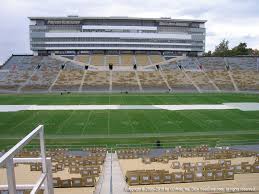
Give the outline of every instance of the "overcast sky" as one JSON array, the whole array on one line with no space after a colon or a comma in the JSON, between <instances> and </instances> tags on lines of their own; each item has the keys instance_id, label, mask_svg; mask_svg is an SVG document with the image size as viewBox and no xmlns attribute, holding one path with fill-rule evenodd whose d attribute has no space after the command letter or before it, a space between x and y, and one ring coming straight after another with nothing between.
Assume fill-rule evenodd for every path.
<instances>
[{"instance_id":1,"label":"overcast sky","mask_svg":"<svg viewBox=\"0 0 259 194\"><path fill-rule=\"evenodd\" d=\"M237 44L242 41L247 42L249 47L255 48L259 48L259 4L258 0L1 0L0 23L0 64L4 62L12 53L19 54L30 53L29 42L29 32L28 28L29 22L27 17L32 16L65 16L69 15L90 16L126 16L149 17L166 17L177 18L204 19L208 20L206 25L207 29L206 50L214 49L215 45L225 38L229 40L232 46Z\"/></svg>"}]
</instances>

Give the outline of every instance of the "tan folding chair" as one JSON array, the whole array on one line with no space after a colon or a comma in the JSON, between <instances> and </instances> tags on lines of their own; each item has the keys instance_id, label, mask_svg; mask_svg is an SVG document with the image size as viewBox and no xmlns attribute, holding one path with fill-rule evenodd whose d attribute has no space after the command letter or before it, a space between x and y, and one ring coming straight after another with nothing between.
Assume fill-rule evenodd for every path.
<instances>
[{"instance_id":1,"label":"tan folding chair","mask_svg":"<svg viewBox=\"0 0 259 194\"><path fill-rule=\"evenodd\" d=\"M182 183L183 181L183 173L181 172L173 172L172 175L172 183Z\"/></svg>"},{"instance_id":2,"label":"tan folding chair","mask_svg":"<svg viewBox=\"0 0 259 194\"><path fill-rule=\"evenodd\" d=\"M162 184L163 182L163 177L162 173L156 172L152 173L151 174L151 184Z\"/></svg>"},{"instance_id":3,"label":"tan folding chair","mask_svg":"<svg viewBox=\"0 0 259 194\"><path fill-rule=\"evenodd\" d=\"M171 168L176 169L180 169L181 165L180 166L180 162L176 161L173 161L171 165Z\"/></svg>"},{"instance_id":4,"label":"tan folding chair","mask_svg":"<svg viewBox=\"0 0 259 194\"><path fill-rule=\"evenodd\" d=\"M182 165L182 169L186 170L190 168L191 166L191 164L189 163L183 163Z\"/></svg>"},{"instance_id":5,"label":"tan folding chair","mask_svg":"<svg viewBox=\"0 0 259 194\"><path fill-rule=\"evenodd\" d=\"M37 163L36 168L37 166L37 171L42 171L42 164L41 163Z\"/></svg>"},{"instance_id":6,"label":"tan folding chair","mask_svg":"<svg viewBox=\"0 0 259 194\"><path fill-rule=\"evenodd\" d=\"M71 179L64 179L66 180L61 180L60 183L61 188L70 188L71 186Z\"/></svg>"},{"instance_id":7,"label":"tan folding chair","mask_svg":"<svg viewBox=\"0 0 259 194\"><path fill-rule=\"evenodd\" d=\"M197 182L201 182L205 180L205 177L203 172L201 171L197 171L195 172L194 173L194 181Z\"/></svg>"},{"instance_id":8,"label":"tan folding chair","mask_svg":"<svg viewBox=\"0 0 259 194\"><path fill-rule=\"evenodd\" d=\"M52 168L52 173L56 173L57 171L56 165L53 165Z\"/></svg>"},{"instance_id":9,"label":"tan folding chair","mask_svg":"<svg viewBox=\"0 0 259 194\"><path fill-rule=\"evenodd\" d=\"M127 172L126 175L126 182L131 186L135 185L139 185L140 184L139 181L139 177L138 172Z\"/></svg>"},{"instance_id":10,"label":"tan folding chair","mask_svg":"<svg viewBox=\"0 0 259 194\"><path fill-rule=\"evenodd\" d=\"M31 165L30 163L30 171L37 171L37 164L36 163L32 163Z\"/></svg>"},{"instance_id":11,"label":"tan folding chair","mask_svg":"<svg viewBox=\"0 0 259 194\"><path fill-rule=\"evenodd\" d=\"M235 170L235 166L233 165L229 165L231 166L227 166L226 165L225 170L229 170L234 171Z\"/></svg>"},{"instance_id":12,"label":"tan folding chair","mask_svg":"<svg viewBox=\"0 0 259 194\"><path fill-rule=\"evenodd\" d=\"M214 181L215 179L215 174L213 170L205 170L204 173L205 181Z\"/></svg>"},{"instance_id":13,"label":"tan folding chair","mask_svg":"<svg viewBox=\"0 0 259 194\"><path fill-rule=\"evenodd\" d=\"M82 178L83 180L83 185L86 187L94 187L96 183L96 180L94 176L87 176Z\"/></svg>"},{"instance_id":14,"label":"tan folding chair","mask_svg":"<svg viewBox=\"0 0 259 194\"><path fill-rule=\"evenodd\" d=\"M79 172L79 168L76 166L70 166L68 170L70 174L78 174Z\"/></svg>"},{"instance_id":15,"label":"tan folding chair","mask_svg":"<svg viewBox=\"0 0 259 194\"><path fill-rule=\"evenodd\" d=\"M81 176L83 177L88 176L92 174L92 171L90 170L83 169L85 170L80 171Z\"/></svg>"},{"instance_id":16,"label":"tan folding chair","mask_svg":"<svg viewBox=\"0 0 259 194\"><path fill-rule=\"evenodd\" d=\"M217 181L224 180L224 172L221 170L216 170L215 173L215 180Z\"/></svg>"},{"instance_id":17,"label":"tan folding chair","mask_svg":"<svg viewBox=\"0 0 259 194\"><path fill-rule=\"evenodd\" d=\"M231 160L225 160L225 164L224 162L225 166L230 166L231 164Z\"/></svg>"},{"instance_id":18,"label":"tan folding chair","mask_svg":"<svg viewBox=\"0 0 259 194\"><path fill-rule=\"evenodd\" d=\"M68 159L64 160L64 164L63 162L64 166L65 167L69 167L70 165L70 161Z\"/></svg>"},{"instance_id":19,"label":"tan folding chair","mask_svg":"<svg viewBox=\"0 0 259 194\"><path fill-rule=\"evenodd\" d=\"M234 173L237 174L243 173L242 167L241 164L239 165L234 165Z\"/></svg>"},{"instance_id":20,"label":"tan folding chair","mask_svg":"<svg viewBox=\"0 0 259 194\"><path fill-rule=\"evenodd\" d=\"M188 183L189 182L193 182L194 180L194 176L192 172L184 172L184 182Z\"/></svg>"},{"instance_id":21,"label":"tan folding chair","mask_svg":"<svg viewBox=\"0 0 259 194\"><path fill-rule=\"evenodd\" d=\"M139 178L140 178L139 181L140 179L140 184L143 185L147 185L151 184L151 182L150 173L148 172L141 172Z\"/></svg>"},{"instance_id":22,"label":"tan folding chair","mask_svg":"<svg viewBox=\"0 0 259 194\"><path fill-rule=\"evenodd\" d=\"M60 177L57 177L53 178L53 186L54 188L58 188L61 187L61 181Z\"/></svg>"},{"instance_id":23,"label":"tan folding chair","mask_svg":"<svg viewBox=\"0 0 259 194\"><path fill-rule=\"evenodd\" d=\"M72 177L71 182L72 187L83 187L83 179L81 178L73 178Z\"/></svg>"},{"instance_id":24,"label":"tan folding chair","mask_svg":"<svg viewBox=\"0 0 259 194\"><path fill-rule=\"evenodd\" d=\"M172 174L166 173L165 173L161 176L163 176L163 183L166 184L171 184L172 182Z\"/></svg>"},{"instance_id":25,"label":"tan folding chair","mask_svg":"<svg viewBox=\"0 0 259 194\"><path fill-rule=\"evenodd\" d=\"M97 171L99 174L101 170L100 167L101 166L93 166L92 169Z\"/></svg>"},{"instance_id":26,"label":"tan folding chair","mask_svg":"<svg viewBox=\"0 0 259 194\"><path fill-rule=\"evenodd\" d=\"M257 162L253 164L253 167L252 170L253 168L252 172L255 173L259 173L259 162L258 164Z\"/></svg>"},{"instance_id":27,"label":"tan folding chair","mask_svg":"<svg viewBox=\"0 0 259 194\"><path fill-rule=\"evenodd\" d=\"M57 171L63 171L64 169L64 168L63 164L57 163L59 164L56 164Z\"/></svg>"},{"instance_id":28,"label":"tan folding chair","mask_svg":"<svg viewBox=\"0 0 259 194\"><path fill-rule=\"evenodd\" d=\"M143 163L146 164L151 164L151 159L148 157L144 157L142 160Z\"/></svg>"},{"instance_id":29,"label":"tan folding chair","mask_svg":"<svg viewBox=\"0 0 259 194\"><path fill-rule=\"evenodd\" d=\"M242 165L243 174L244 173L251 173L252 171L252 165L248 164L246 164Z\"/></svg>"},{"instance_id":30,"label":"tan folding chair","mask_svg":"<svg viewBox=\"0 0 259 194\"><path fill-rule=\"evenodd\" d=\"M91 175L95 176L99 176L99 170L96 169L92 169L91 171Z\"/></svg>"},{"instance_id":31,"label":"tan folding chair","mask_svg":"<svg viewBox=\"0 0 259 194\"><path fill-rule=\"evenodd\" d=\"M234 180L234 171L232 170L225 170L224 173L224 179L229 180Z\"/></svg>"},{"instance_id":32,"label":"tan folding chair","mask_svg":"<svg viewBox=\"0 0 259 194\"><path fill-rule=\"evenodd\" d=\"M173 163L172 161L171 168L174 169L180 169L181 167L181 166L180 162L176 161L174 161Z\"/></svg>"}]
</instances>

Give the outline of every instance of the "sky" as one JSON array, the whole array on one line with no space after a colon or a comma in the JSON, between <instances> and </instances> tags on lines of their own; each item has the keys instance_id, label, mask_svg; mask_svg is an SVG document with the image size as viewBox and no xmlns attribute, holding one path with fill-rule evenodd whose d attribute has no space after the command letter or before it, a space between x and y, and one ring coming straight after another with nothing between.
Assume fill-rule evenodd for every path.
<instances>
[{"instance_id":1,"label":"sky","mask_svg":"<svg viewBox=\"0 0 259 194\"><path fill-rule=\"evenodd\" d=\"M30 54L29 39L29 16L65 16L69 15L90 16L121 16L144 17L169 17L179 19L204 19L209 21L206 24L207 31L206 44L206 51L213 50L218 43L225 38L230 41L231 48L241 42L247 42L249 48L259 48L259 0L43 0L1 0L0 23L0 64L7 60L11 54Z\"/></svg>"}]
</instances>

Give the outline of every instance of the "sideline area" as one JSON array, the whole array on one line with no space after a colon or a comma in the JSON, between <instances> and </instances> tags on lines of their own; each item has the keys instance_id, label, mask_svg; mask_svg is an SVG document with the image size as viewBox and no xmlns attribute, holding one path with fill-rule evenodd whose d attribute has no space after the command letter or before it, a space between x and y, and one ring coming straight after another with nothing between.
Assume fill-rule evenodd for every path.
<instances>
[{"instance_id":1,"label":"sideline area","mask_svg":"<svg viewBox=\"0 0 259 194\"><path fill-rule=\"evenodd\" d=\"M197 105L199 104L191 105L0 105L0 112L12 112L25 111L46 110L152 110L161 109L174 111L181 110L217 110L238 109L244 111L259 111L259 103L224 103L222 104L217 104Z\"/></svg>"}]
</instances>

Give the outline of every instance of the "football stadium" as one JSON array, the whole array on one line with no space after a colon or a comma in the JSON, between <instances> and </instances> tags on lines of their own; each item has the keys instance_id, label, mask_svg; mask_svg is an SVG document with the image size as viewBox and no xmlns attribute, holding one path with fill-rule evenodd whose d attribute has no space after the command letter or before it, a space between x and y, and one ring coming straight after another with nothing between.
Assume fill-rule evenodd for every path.
<instances>
[{"instance_id":1,"label":"football stadium","mask_svg":"<svg viewBox=\"0 0 259 194\"><path fill-rule=\"evenodd\" d=\"M0 68L0 194L29 193L96 194L185 193L192 192L197 194L216 193L259 193L259 56L204 56L206 39L206 20L158 18L116 17L81 17L74 15L65 17L29 17L30 48L33 54L12 54Z\"/></svg>"}]
</instances>

